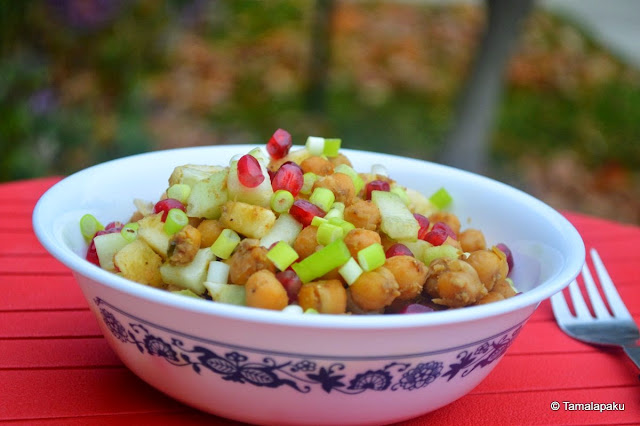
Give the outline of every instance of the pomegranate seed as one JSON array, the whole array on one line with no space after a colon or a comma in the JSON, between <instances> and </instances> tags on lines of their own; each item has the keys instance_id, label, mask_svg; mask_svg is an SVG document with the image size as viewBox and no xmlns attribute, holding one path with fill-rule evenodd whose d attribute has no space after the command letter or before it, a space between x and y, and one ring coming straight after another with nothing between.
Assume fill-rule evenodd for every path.
<instances>
[{"instance_id":1,"label":"pomegranate seed","mask_svg":"<svg viewBox=\"0 0 640 426\"><path fill-rule=\"evenodd\" d=\"M89 246L85 257L87 261L88 261L100 267L99 259L95 245L95 237L107 234L120 232L123 226L120 222L112 222L107 225L104 230L97 231L92 239Z\"/></svg>"},{"instance_id":2,"label":"pomegranate seed","mask_svg":"<svg viewBox=\"0 0 640 426\"><path fill-rule=\"evenodd\" d=\"M298 297L298 292L302 286L302 282L296 273L291 269L289 268L283 271L276 273L276 277L284 287L287 293L289 299L289 303L293 303L297 301Z\"/></svg>"},{"instance_id":3,"label":"pomegranate seed","mask_svg":"<svg viewBox=\"0 0 640 426\"><path fill-rule=\"evenodd\" d=\"M445 230L441 229L435 229L426 233L422 239L428 242L434 246L439 246L443 244L449 236Z\"/></svg>"},{"instance_id":4,"label":"pomegranate seed","mask_svg":"<svg viewBox=\"0 0 640 426\"><path fill-rule=\"evenodd\" d=\"M365 199L370 201L371 197L371 192L375 190L376 191L385 191L390 192L390 186L388 182L379 180L374 180L366 184L365 189Z\"/></svg>"},{"instance_id":5,"label":"pomegranate seed","mask_svg":"<svg viewBox=\"0 0 640 426\"><path fill-rule=\"evenodd\" d=\"M167 198L156 203L154 207L154 213L158 213L163 212L162 218L162 222L166 221L168 214L170 210L176 208L180 209L186 213L186 207L179 201L175 199L171 198Z\"/></svg>"},{"instance_id":6,"label":"pomegranate seed","mask_svg":"<svg viewBox=\"0 0 640 426\"><path fill-rule=\"evenodd\" d=\"M410 256L414 257L414 256L410 249L405 245L400 243L396 243L391 246L385 253L386 258L390 258L395 256L399 256L403 255Z\"/></svg>"},{"instance_id":7,"label":"pomegranate seed","mask_svg":"<svg viewBox=\"0 0 640 426\"><path fill-rule=\"evenodd\" d=\"M448 236L455 240L457 240L457 236L455 233L446 223L442 222L436 222L433 227L432 230L440 229L446 232Z\"/></svg>"},{"instance_id":8,"label":"pomegranate seed","mask_svg":"<svg viewBox=\"0 0 640 426\"><path fill-rule=\"evenodd\" d=\"M278 190L288 190L294 197L297 196L304 183L303 172L299 165L293 162L287 162L280 167L273 177L271 183L274 192Z\"/></svg>"},{"instance_id":9,"label":"pomegranate seed","mask_svg":"<svg viewBox=\"0 0 640 426\"><path fill-rule=\"evenodd\" d=\"M428 218L423 215L416 213L413 214L413 215L416 220L418 221L420 228L428 228L430 224L430 222Z\"/></svg>"},{"instance_id":10,"label":"pomegranate seed","mask_svg":"<svg viewBox=\"0 0 640 426\"><path fill-rule=\"evenodd\" d=\"M274 159L278 159L282 158L287 155L292 145L292 138L290 134L285 130L281 129L277 129L266 145L266 148L270 156Z\"/></svg>"},{"instance_id":11,"label":"pomegranate seed","mask_svg":"<svg viewBox=\"0 0 640 426\"><path fill-rule=\"evenodd\" d=\"M506 255L507 264L508 264L509 271L511 271L513 267L513 256L511 251L507 245L503 243L500 243L495 246Z\"/></svg>"},{"instance_id":12,"label":"pomegranate seed","mask_svg":"<svg viewBox=\"0 0 640 426\"><path fill-rule=\"evenodd\" d=\"M310 225L312 221L315 216L323 217L327 214L321 209L307 200L299 199L293 202L293 204L289 211L292 216L305 227Z\"/></svg>"},{"instance_id":13,"label":"pomegranate seed","mask_svg":"<svg viewBox=\"0 0 640 426\"><path fill-rule=\"evenodd\" d=\"M435 310L427 306L421 304L413 303L412 303L403 308L399 313L402 314L413 314L424 313L435 312Z\"/></svg>"},{"instance_id":14,"label":"pomegranate seed","mask_svg":"<svg viewBox=\"0 0 640 426\"><path fill-rule=\"evenodd\" d=\"M238 160L237 167L238 179L243 186L250 188L255 188L263 182L265 178L263 174L258 160L250 154L246 154Z\"/></svg>"}]
</instances>

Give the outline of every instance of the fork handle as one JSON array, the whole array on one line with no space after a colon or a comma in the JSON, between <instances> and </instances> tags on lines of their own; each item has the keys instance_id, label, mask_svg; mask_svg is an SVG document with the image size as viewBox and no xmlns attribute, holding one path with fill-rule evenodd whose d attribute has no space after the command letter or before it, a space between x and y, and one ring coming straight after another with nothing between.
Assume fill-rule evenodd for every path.
<instances>
[{"instance_id":1,"label":"fork handle","mask_svg":"<svg viewBox=\"0 0 640 426\"><path fill-rule=\"evenodd\" d=\"M633 345L624 345L623 348L625 352L628 356L635 364L639 369L640 367L640 345L635 344Z\"/></svg>"}]
</instances>

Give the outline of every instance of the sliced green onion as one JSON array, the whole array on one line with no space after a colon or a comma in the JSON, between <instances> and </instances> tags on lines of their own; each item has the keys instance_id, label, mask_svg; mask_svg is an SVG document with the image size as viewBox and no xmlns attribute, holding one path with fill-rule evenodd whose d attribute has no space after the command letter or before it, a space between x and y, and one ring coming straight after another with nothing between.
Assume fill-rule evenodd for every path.
<instances>
[{"instance_id":1,"label":"sliced green onion","mask_svg":"<svg viewBox=\"0 0 640 426\"><path fill-rule=\"evenodd\" d=\"M338 239L342 238L344 235L343 229L339 226L327 222L322 224L318 227L317 234L316 238L318 243L325 246Z\"/></svg>"},{"instance_id":2,"label":"sliced green onion","mask_svg":"<svg viewBox=\"0 0 640 426\"><path fill-rule=\"evenodd\" d=\"M399 196L403 203L407 206L411 203L411 201L405 189L400 186L395 186L391 188L390 192L391 192Z\"/></svg>"},{"instance_id":3,"label":"sliced green onion","mask_svg":"<svg viewBox=\"0 0 640 426\"><path fill-rule=\"evenodd\" d=\"M176 208L169 210L164 226L164 231L169 235L173 235L183 229L187 225L189 220L188 217L184 211L180 209Z\"/></svg>"},{"instance_id":4,"label":"sliced green onion","mask_svg":"<svg viewBox=\"0 0 640 426\"><path fill-rule=\"evenodd\" d=\"M319 156L323 154L325 145L325 139L321 137L308 136L306 143L306 147L309 152L312 156Z\"/></svg>"},{"instance_id":5,"label":"sliced green onion","mask_svg":"<svg viewBox=\"0 0 640 426\"><path fill-rule=\"evenodd\" d=\"M230 229L225 228L221 233L214 243L210 248L213 253L219 258L228 259L233 251L240 242L240 236L234 231Z\"/></svg>"},{"instance_id":6,"label":"sliced green onion","mask_svg":"<svg viewBox=\"0 0 640 426\"><path fill-rule=\"evenodd\" d=\"M326 223L330 222L326 219L322 217L316 216L314 216L311 223L312 226L318 227L325 223Z\"/></svg>"},{"instance_id":7,"label":"sliced green onion","mask_svg":"<svg viewBox=\"0 0 640 426\"><path fill-rule=\"evenodd\" d=\"M287 213L294 202L294 197L289 191L280 189L273 193L270 203L271 209L277 213Z\"/></svg>"},{"instance_id":8,"label":"sliced green onion","mask_svg":"<svg viewBox=\"0 0 640 426\"><path fill-rule=\"evenodd\" d=\"M211 261L208 268L206 282L225 284L228 283L228 277L230 266L223 262L219 261Z\"/></svg>"},{"instance_id":9,"label":"sliced green onion","mask_svg":"<svg viewBox=\"0 0 640 426\"><path fill-rule=\"evenodd\" d=\"M343 219L344 215L345 206L344 203L340 202L334 202L330 209L325 216L325 219L329 220L330 219L334 218Z\"/></svg>"},{"instance_id":10,"label":"sliced green onion","mask_svg":"<svg viewBox=\"0 0 640 426\"><path fill-rule=\"evenodd\" d=\"M424 264L428 267L434 259L442 258L446 258L455 259L459 257L460 251L455 247L448 244L443 244L439 246L433 246L425 248L422 254L422 260Z\"/></svg>"},{"instance_id":11,"label":"sliced green onion","mask_svg":"<svg viewBox=\"0 0 640 426\"><path fill-rule=\"evenodd\" d=\"M343 230L343 234L346 235L350 230L355 229L355 225L343 219L339 218L329 218L329 223L333 225L340 226Z\"/></svg>"},{"instance_id":12,"label":"sliced green onion","mask_svg":"<svg viewBox=\"0 0 640 426\"><path fill-rule=\"evenodd\" d=\"M445 188L441 188L429 197L429 201L433 204L439 209L443 209L450 205L453 200L450 194L446 190Z\"/></svg>"},{"instance_id":13,"label":"sliced green onion","mask_svg":"<svg viewBox=\"0 0 640 426\"><path fill-rule=\"evenodd\" d=\"M351 178L354 185L356 195L360 193L360 192L364 186L364 181L356 171L351 167L345 164L341 164L334 168L334 173L342 173L347 175Z\"/></svg>"},{"instance_id":14,"label":"sliced green onion","mask_svg":"<svg viewBox=\"0 0 640 426\"><path fill-rule=\"evenodd\" d=\"M376 269L384 264L386 260L384 249L380 243L374 243L369 246L362 249L357 253L358 262L364 271L370 271Z\"/></svg>"},{"instance_id":15,"label":"sliced green onion","mask_svg":"<svg viewBox=\"0 0 640 426\"><path fill-rule=\"evenodd\" d=\"M303 283L309 282L326 274L330 271L345 264L351 256L348 248L342 239L338 239L299 262L293 264L291 268L296 272Z\"/></svg>"},{"instance_id":16,"label":"sliced green onion","mask_svg":"<svg viewBox=\"0 0 640 426\"><path fill-rule=\"evenodd\" d=\"M352 285L360 276L364 271L352 256L338 271L343 278L344 278L348 285Z\"/></svg>"},{"instance_id":17,"label":"sliced green onion","mask_svg":"<svg viewBox=\"0 0 640 426\"><path fill-rule=\"evenodd\" d=\"M81 217L80 222L80 227L81 233L85 239L85 240L90 241L98 231L103 230L104 226L91 214L86 214Z\"/></svg>"},{"instance_id":18,"label":"sliced green onion","mask_svg":"<svg viewBox=\"0 0 640 426\"><path fill-rule=\"evenodd\" d=\"M170 186L167 192L167 196L177 200L184 204L186 204L187 201L191 192L191 187L186 184L175 184Z\"/></svg>"},{"instance_id":19,"label":"sliced green onion","mask_svg":"<svg viewBox=\"0 0 640 426\"><path fill-rule=\"evenodd\" d=\"M311 172L308 172L303 174L303 185L301 189L300 188L300 193L305 194L310 194L314 185L318 178L318 177L315 173Z\"/></svg>"},{"instance_id":20,"label":"sliced green onion","mask_svg":"<svg viewBox=\"0 0 640 426\"><path fill-rule=\"evenodd\" d=\"M307 308L304 312L304 314L319 314L319 313L316 309L312 308Z\"/></svg>"},{"instance_id":21,"label":"sliced green onion","mask_svg":"<svg viewBox=\"0 0 640 426\"><path fill-rule=\"evenodd\" d=\"M127 242L132 242L137 239L138 230L140 225L136 222L133 223L129 223L123 226L121 233Z\"/></svg>"},{"instance_id":22,"label":"sliced green onion","mask_svg":"<svg viewBox=\"0 0 640 426\"><path fill-rule=\"evenodd\" d=\"M331 190L324 188L319 187L314 190L309 199L309 201L317 206L327 213L335 201L335 196Z\"/></svg>"},{"instance_id":23,"label":"sliced green onion","mask_svg":"<svg viewBox=\"0 0 640 426\"><path fill-rule=\"evenodd\" d=\"M381 164L373 164L371 167L371 174L376 175L385 176L383 177L388 177L388 172L385 166Z\"/></svg>"},{"instance_id":24,"label":"sliced green onion","mask_svg":"<svg viewBox=\"0 0 640 426\"><path fill-rule=\"evenodd\" d=\"M272 261L275 266L280 270L283 271L289 267L293 262L299 258L298 254L290 245L283 241L280 241L272 248L267 252L267 258Z\"/></svg>"},{"instance_id":25,"label":"sliced green onion","mask_svg":"<svg viewBox=\"0 0 640 426\"><path fill-rule=\"evenodd\" d=\"M329 157L334 157L338 156L339 150L341 146L341 139L337 138L326 138L324 141L324 145L323 154Z\"/></svg>"}]
</instances>

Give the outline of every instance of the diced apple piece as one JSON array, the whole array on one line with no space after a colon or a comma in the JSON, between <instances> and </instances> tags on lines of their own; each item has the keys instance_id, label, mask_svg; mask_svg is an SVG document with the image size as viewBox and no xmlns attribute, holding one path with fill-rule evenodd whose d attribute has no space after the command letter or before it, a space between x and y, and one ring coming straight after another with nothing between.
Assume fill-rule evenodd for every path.
<instances>
[{"instance_id":1,"label":"diced apple piece","mask_svg":"<svg viewBox=\"0 0 640 426\"><path fill-rule=\"evenodd\" d=\"M189 217L193 217L211 219L219 219L221 212L221 206L228 200L227 187L227 183L228 169L221 169L205 179L198 182L193 185L187 202L187 210L186 212Z\"/></svg>"},{"instance_id":2,"label":"diced apple piece","mask_svg":"<svg viewBox=\"0 0 640 426\"><path fill-rule=\"evenodd\" d=\"M241 202L229 201L222 206L222 214L220 218L220 223L226 228L231 229L240 234L250 238L260 239L266 235L272 228L276 220L275 214L269 209L254 205Z\"/></svg>"},{"instance_id":3,"label":"diced apple piece","mask_svg":"<svg viewBox=\"0 0 640 426\"><path fill-rule=\"evenodd\" d=\"M137 239L125 246L117 252L114 258L114 262L116 266L121 272L123 277L139 283L157 287L161 286L163 282L159 269L162 264L162 258L146 243L143 240Z\"/></svg>"},{"instance_id":4,"label":"diced apple piece","mask_svg":"<svg viewBox=\"0 0 640 426\"><path fill-rule=\"evenodd\" d=\"M418 239L417 241L397 241L400 243L404 244L413 254L416 259L423 261L424 255L424 251L433 245L426 241Z\"/></svg>"},{"instance_id":5,"label":"diced apple piece","mask_svg":"<svg viewBox=\"0 0 640 426\"><path fill-rule=\"evenodd\" d=\"M409 209L403 202L399 196L391 192L383 191L372 191L371 196L372 201L378 207L382 219L380 227L390 238L397 240L416 241L419 229L419 224Z\"/></svg>"},{"instance_id":6,"label":"diced apple piece","mask_svg":"<svg viewBox=\"0 0 640 426\"><path fill-rule=\"evenodd\" d=\"M128 241L122 236L120 232L114 233L99 235L94 238L95 246L101 268L112 272L116 270L113 261L114 256L117 252L128 244Z\"/></svg>"},{"instance_id":7,"label":"diced apple piece","mask_svg":"<svg viewBox=\"0 0 640 426\"><path fill-rule=\"evenodd\" d=\"M138 237L148 244L152 249L162 257L162 259L167 259L168 255L170 237L164 230L164 224L162 221L162 213L150 215L138 221L139 226L138 233Z\"/></svg>"},{"instance_id":8,"label":"diced apple piece","mask_svg":"<svg viewBox=\"0 0 640 426\"><path fill-rule=\"evenodd\" d=\"M293 245L294 241L303 228L303 225L287 213L282 213L276 220L270 231L261 239L260 244L262 246L268 248L274 243L280 241L284 241L290 245Z\"/></svg>"},{"instance_id":9,"label":"diced apple piece","mask_svg":"<svg viewBox=\"0 0 640 426\"><path fill-rule=\"evenodd\" d=\"M208 247L199 250L192 262L183 266L176 266L166 263L160 267L160 271L163 281L168 284L172 284L179 287L190 290L197 294L202 294L205 290L204 284L206 277L209 264L212 260L215 260L215 256Z\"/></svg>"},{"instance_id":10,"label":"diced apple piece","mask_svg":"<svg viewBox=\"0 0 640 426\"><path fill-rule=\"evenodd\" d=\"M438 211L438 208L425 196L421 193L415 190L407 187L405 191L410 200L409 206L409 210L413 213L417 213L422 215L428 217L432 214Z\"/></svg>"},{"instance_id":11,"label":"diced apple piece","mask_svg":"<svg viewBox=\"0 0 640 426\"><path fill-rule=\"evenodd\" d=\"M179 290L171 291L171 293L187 297L198 298L199 300L200 296L199 296L188 289L182 289L184 290Z\"/></svg>"},{"instance_id":12,"label":"diced apple piece","mask_svg":"<svg viewBox=\"0 0 640 426\"><path fill-rule=\"evenodd\" d=\"M245 287L240 285L208 282L205 282L204 285L214 301L222 303L246 306L246 296Z\"/></svg>"},{"instance_id":13,"label":"diced apple piece","mask_svg":"<svg viewBox=\"0 0 640 426\"><path fill-rule=\"evenodd\" d=\"M455 247L447 244L441 244L443 245L429 247L424 250L422 259L421 259L426 266L429 266L432 261L439 258L444 258L457 259L461 255L462 251Z\"/></svg>"},{"instance_id":14,"label":"diced apple piece","mask_svg":"<svg viewBox=\"0 0 640 426\"><path fill-rule=\"evenodd\" d=\"M230 200L242 202L268 208L273 194L273 190L271 184L271 180L265 166L259 163L264 179L259 185L253 188L246 187L239 181L237 167L237 162L233 162L230 167L227 183L228 193L228 197Z\"/></svg>"},{"instance_id":15,"label":"diced apple piece","mask_svg":"<svg viewBox=\"0 0 640 426\"><path fill-rule=\"evenodd\" d=\"M286 162L291 161L299 165L306 159L310 157L311 153L305 148L295 150L291 151L284 157L277 160L271 160L268 166L269 170L273 172L277 171L280 166Z\"/></svg>"},{"instance_id":16,"label":"diced apple piece","mask_svg":"<svg viewBox=\"0 0 640 426\"><path fill-rule=\"evenodd\" d=\"M169 186L176 184L186 184L193 188L194 184L205 179L223 169L221 166L197 165L188 164L188 165L179 166L175 168L169 179Z\"/></svg>"}]
</instances>

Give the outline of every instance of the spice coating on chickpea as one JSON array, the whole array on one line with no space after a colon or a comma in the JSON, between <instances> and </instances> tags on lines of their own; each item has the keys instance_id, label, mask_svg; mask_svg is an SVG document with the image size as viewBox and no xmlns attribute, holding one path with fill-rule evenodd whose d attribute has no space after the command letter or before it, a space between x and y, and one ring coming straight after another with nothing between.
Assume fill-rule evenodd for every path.
<instances>
[{"instance_id":1,"label":"spice coating on chickpea","mask_svg":"<svg viewBox=\"0 0 640 426\"><path fill-rule=\"evenodd\" d=\"M431 223L443 222L449 226L453 232L457 235L460 233L461 225L460 221L456 215L450 212L444 211L439 211L430 215L428 218Z\"/></svg>"},{"instance_id":2,"label":"spice coating on chickpea","mask_svg":"<svg viewBox=\"0 0 640 426\"><path fill-rule=\"evenodd\" d=\"M472 252L466 260L476 271L481 281L489 292L491 291L497 282L505 279L508 272L508 266L505 255L497 249L495 250L480 250Z\"/></svg>"},{"instance_id":3,"label":"spice coating on chickpea","mask_svg":"<svg viewBox=\"0 0 640 426\"><path fill-rule=\"evenodd\" d=\"M168 260L171 265L185 265L192 262L201 246L201 234L197 229L190 225L186 225L183 229L173 235L169 242Z\"/></svg>"},{"instance_id":4,"label":"spice coating on chickpea","mask_svg":"<svg viewBox=\"0 0 640 426\"><path fill-rule=\"evenodd\" d=\"M350 167L352 167L352 163L350 161L344 154L340 153L337 156L333 157L329 157L329 160L334 167L334 168L342 164L344 164Z\"/></svg>"},{"instance_id":5,"label":"spice coating on chickpea","mask_svg":"<svg viewBox=\"0 0 640 426\"><path fill-rule=\"evenodd\" d=\"M319 156L311 156L301 162L300 167L304 173L312 172L319 176L326 176L331 175L334 171L334 167L332 163L328 160Z\"/></svg>"},{"instance_id":6,"label":"spice coating on chickpea","mask_svg":"<svg viewBox=\"0 0 640 426\"><path fill-rule=\"evenodd\" d=\"M357 260L357 253L364 248L376 243L381 243L380 235L376 232L358 228L350 230L344 238L344 242L347 246L352 256Z\"/></svg>"},{"instance_id":7,"label":"spice coating on chickpea","mask_svg":"<svg viewBox=\"0 0 640 426\"><path fill-rule=\"evenodd\" d=\"M236 250L228 260L229 268L229 281L235 284L244 285L250 276L256 272L262 270L267 270L273 273L276 273L276 267L267 257L267 249L259 245L259 240L253 239L244 239L238 246Z\"/></svg>"},{"instance_id":8,"label":"spice coating on chickpea","mask_svg":"<svg viewBox=\"0 0 640 426\"><path fill-rule=\"evenodd\" d=\"M458 240L461 246L461 249L465 252L471 252L486 249L486 241L483 233L479 230L470 228L463 231L458 235Z\"/></svg>"},{"instance_id":9,"label":"spice coating on chickpea","mask_svg":"<svg viewBox=\"0 0 640 426\"><path fill-rule=\"evenodd\" d=\"M364 272L348 289L352 300L359 307L365 311L374 311L382 309L390 304L400 295L399 286L394 276L386 267L381 267L373 271Z\"/></svg>"},{"instance_id":10,"label":"spice coating on chickpea","mask_svg":"<svg viewBox=\"0 0 640 426\"><path fill-rule=\"evenodd\" d=\"M252 307L275 310L283 310L288 304L288 296L286 290L280 282L275 276L273 272L266 270L261 270L252 274L247 280L245 285L246 305Z\"/></svg>"},{"instance_id":11,"label":"spice coating on chickpea","mask_svg":"<svg viewBox=\"0 0 640 426\"><path fill-rule=\"evenodd\" d=\"M208 219L201 221L197 228L201 235L201 248L206 248L211 246L217 239L220 234L224 228L220 222L216 220Z\"/></svg>"},{"instance_id":12,"label":"spice coating on chickpea","mask_svg":"<svg viewBox=\"0 0 640 426\"><path fill-rule=\"evenodd\" d=\"M313 189L318 188L325 188L331 190L335 197L335 201L344 203L347 206L351 204L355 197L355 188L352 179L344 173L336 173L331 175L319 178L314 184Z\"/></svg>"},{"instance_id":13,"label":"spice coating on chickpea","mask_svg":"<svg viewBox=\"0 0 640 426\"><path fill-rule=\"evenodd\" d=\"M398 284L400 293L397 298L400 300L412 300L419 296L422 291L424 283L426 279L428 270L426 266L420 261L411 256L403 255L399 256L394 256L386 260L384 267L392 273Z\"/></svg>"},{"instance_id":14,"label":"spice coating on chickpea","mask_svg":"<svg viewBox=\"0 0 640 426\"><path fill-rule=\"evenodd\" d=\"M381 217L379 209L373 202L366 200L358 200L345 208L344 215L344 220L345 220L353 224L356 228L360 228L372 231L375 231L381 223Z\"/></svg>"},{"instance_id":15,"label":"spice coating on chickpea","mask_svg":"<svg viewBox=\"0 0 640 426\"><path fill-rule=\"evenodd\" d=\"M297 252L299 256L299 260L304 259L314 253L320 245L317 241L317 234L318 228L314 226L307 226L298 234L295 240L293 245L293 249Z\"/></svg>"},{"instance_id":16,"label":"spice coating on chickpea","mask_svg":"<svg viewBox=\"0 0 640 426\"><path fill-rule=\"evenodd\" d=\"M320 280L303 284L298 293L298 302L303 310L314 309L320 313L331 314L343 314L346 312L347 300L347 293L341 281L335 280Z\"/></svg>"},{"instance_id":17,"label":"spice coating on chickpea","mask_svg":"<svg viewBox=\"0 0 640 426\"><path fill-rule=\"evenodd\" d=\"M451 307L462 307L470 305L479 300L487 294L487 290L481 281L475 269L469 264L463 260L459 259L440 258L432 261L429 267L424 289L432 299L434 303Z\"/></svg>"}]
</instances>

